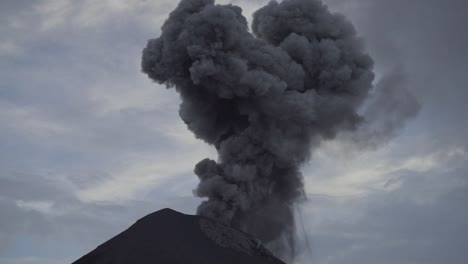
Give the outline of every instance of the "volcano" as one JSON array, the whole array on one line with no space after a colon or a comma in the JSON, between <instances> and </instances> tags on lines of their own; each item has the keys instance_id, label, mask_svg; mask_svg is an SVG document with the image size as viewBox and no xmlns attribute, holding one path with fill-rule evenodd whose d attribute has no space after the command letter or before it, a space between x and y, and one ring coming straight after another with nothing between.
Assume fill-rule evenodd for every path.
<instances>
[{"instance_id":1,"label":"volcano","mask_svg":"<svg viewBox=\"0 0 468 264\"><path fill-rule=\"evenodd\" d=\"M259 240L243 232L206 217L183 214L170 209L164 209L143 217L125 231L99 246L94 250L77 260L72 264L205 264L217 263L230 264L239 263L250 264L286 264L276 257L263 246Z\"/></svg>"}]
</instances>

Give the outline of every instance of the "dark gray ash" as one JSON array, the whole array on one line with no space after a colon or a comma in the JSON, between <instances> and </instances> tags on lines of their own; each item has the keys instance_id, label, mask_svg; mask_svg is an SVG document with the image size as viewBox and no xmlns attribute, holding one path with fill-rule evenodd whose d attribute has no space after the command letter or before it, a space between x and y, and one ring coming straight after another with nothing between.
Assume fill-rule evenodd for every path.
<instances>
[{"instance_id":1,"label":"dark gray ash","mask_svg":"<svg viewBox=\"0 0 468 264\"><path fill-rule=\"evenodd\" d=\"M196 196L208 198L198 207L198 214L225 222L268 242L291 235L294 230L293 204L304 196L303 183L299 167L309 159L311 151L321 140L334 138L338 132L355 128L363 118L356 112L371 89L374 76L372 59L366 54L353 26L342 15L329 12L326 6L317 0L286 0L280 3L273 1L255 12L250 34L248 25L240 7L232 5L215 5L213 0L182 0L163 25L161 36L150 40L143 52L142 63L143 72L156 82L175 88L181 97L180 116L197 138L215 146L219 155L217 162L206 158L196 165L195 172L201 181L195 191Z\"/></svg>"}]
</instances>

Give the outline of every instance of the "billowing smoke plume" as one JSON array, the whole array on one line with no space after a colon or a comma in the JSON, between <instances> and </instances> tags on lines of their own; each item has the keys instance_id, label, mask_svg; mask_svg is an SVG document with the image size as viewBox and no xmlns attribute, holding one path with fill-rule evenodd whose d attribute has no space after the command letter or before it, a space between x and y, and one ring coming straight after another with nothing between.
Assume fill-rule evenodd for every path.
<instances>
[{"instance_id":1,"label":"billowing smoke plume","mask_svg":"<svg viewBox=\"0 0 468 264\"><path fill-rule=\"evenodd\" d=\"M325 5L316 0L285 0L280 3L273 1L255 13L251 33L239 7L231 5L215 5L213 0L182 0L163 25L161 37L149 41L143 52L142 69L152 80L176 89L181 96L180 116L197 137L216 147L219 156L217 161L206 159L196 165L195 172L201 181L195 191L196 195L208 198L198 208L199 214L229 223L268 242L292 231L294 220L291 206L304 195L300 165L308 160L312 148L322 139L331 139L341 130L354 129L361 119L356 111L368 93L373 79L372 60L365 53L352 25L341 15L330 13Z\"/></svg>"}]
</instances>

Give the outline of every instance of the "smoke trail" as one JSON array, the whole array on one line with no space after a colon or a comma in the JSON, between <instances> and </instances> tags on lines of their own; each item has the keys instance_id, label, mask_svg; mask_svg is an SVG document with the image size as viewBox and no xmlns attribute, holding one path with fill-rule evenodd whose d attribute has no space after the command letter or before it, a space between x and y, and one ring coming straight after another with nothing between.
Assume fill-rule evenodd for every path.
<instances>
[{"instance_id":1,"label":"smoke trail","mask_svg":"<svg viewBox=\"0 0 468 264\"><path fill-rule=\"evenodd\" d=\"M198 213L231 224L268 242L293 232L294 224L292 204L304 195L300 165L308 160L311 149L323 139L332 139L340 130L353 129L362 119L356 112L371 87L373 76L371 58L365 54L353 27L342 15L330 13L325 5L316 0L286 0L280 3L273 1L255 13L252 28L254 35L249 33L246 19L242 15L241 8L231 5L215 5L213 0L182 0L163 25L161 37L150 40L143 52L142 69L154 81L175 88L181 95L180 115L189 128L197 137L216 147L219 156L217 161L206 159L196 164L195 171L200 180L194 194L208 199L199 206Z\"/></svg>"},{"instance_id":2,"label":"smoke trail","mask_svg":"<svg viewBox=\"0 0 468 264\"><path fill-rule=\"evenodd\" d=\"M362 114L365 120L356 131L342 133L339 137L339 141L343 142L344 149L348 148L363 149L374 149L386 143L396 136L406 123L417 115L421 107L416 97L409 91L406 79L406 75L401 66L383 76L375 86L373 93L368 98Z\"/></svg>"}]
</instances>

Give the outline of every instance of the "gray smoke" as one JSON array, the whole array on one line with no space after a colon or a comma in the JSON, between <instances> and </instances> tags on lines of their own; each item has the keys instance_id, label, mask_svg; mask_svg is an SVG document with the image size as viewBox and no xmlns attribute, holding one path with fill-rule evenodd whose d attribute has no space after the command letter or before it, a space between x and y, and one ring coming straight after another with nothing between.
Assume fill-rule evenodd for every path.
<instances>
[{"instance_id":1,"label":"gray smoke","mask_svg":"<svg viewBox=\"0 0 468 264\"><path fill-rule=\"evenodd\" d=\"M408 86L407 76L400 66L383 76L374 87L373 91L368 97L362 109L363 122L361 122L357 128L351 131L341 131L336 139L340 144L340 153L347 155L356 155L355 151L368 150L374 150L378 148L395 138L408 121L416 117L420 110L421 106L417 99L411 92Z\"/></svg>"},{"instance_id":2,"label":"gray smoke","mask_svg":"<svg viewBox=\"0 0 468 264\"><path fill-rule=\"evenodd\" d=\"M325 5L316 0L285 0L280 3L273 1L255 13L251 33L240 8L232 5L215 5L213 0L182 0L163 25L161 37L150 40L143 52L142 65L143 72L156 82L175 88L181 96L180 116L197 138L215 146L219 156L217 161L206 159L196 164L195 173L201 181L195 191L196 196L208 198L198 207L198 213L233 225L267 242L286 236L294 231L293 204L304 196L300 165L308 160L312 149L323 139L333 139L339 131L355 129L362 119L356 111L367 96L374 78L372 60L363 50L362 44L353 27L342 15L330 13Z\"/></svg>"},{"instance_id":3,"label":"gray smoke","mask_svg":"<svg viewBox=\"0 0 468 264\"><path fill-rule=\"evenodd\" d=\"M404 127L405 123L417 115L421 107L415 96L410 92L407 86L406 74L400 68L394 70L386 75L376 84L375 91L370 97L363 113L365 121L357 130L350 134L350 140L354 145L358 145L359 148L375 148L387 142L396 136L400 129Z\"/></svg>"}]
</instances>

